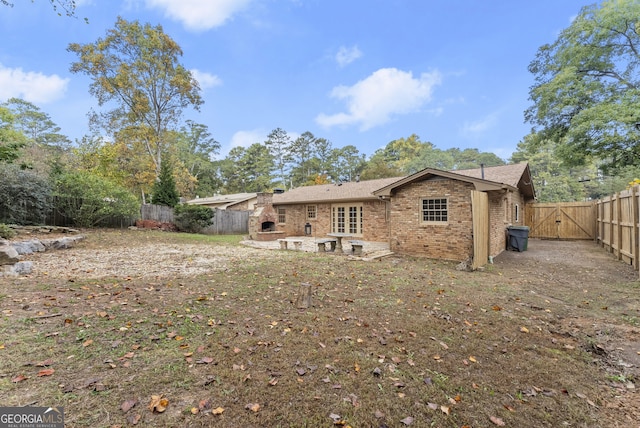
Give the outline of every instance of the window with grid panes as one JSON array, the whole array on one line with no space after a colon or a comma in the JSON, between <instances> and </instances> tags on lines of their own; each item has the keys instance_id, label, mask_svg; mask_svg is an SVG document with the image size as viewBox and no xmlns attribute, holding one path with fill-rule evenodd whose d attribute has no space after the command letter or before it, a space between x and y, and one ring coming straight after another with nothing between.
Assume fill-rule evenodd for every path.
<instances>
[{"instance_id":1,"label":"window with grid panes","mask_svg":"<svg viewBox=\"0 0 640 428\"><path fill-rule=\"evenodd\" d=\"M282 224L286 222L286 209L284 208L278 208L278 223Z\"/></svg>"},{"instance_id":2,"label":"window with grid panes","mask_svg":"<svg viewBox=\"0 0 640 428\"><path fill-rule=\"evenodd\" d=\"M448 202L447 198L432 198L428 199L422 199L422 222L439 223L446 223L448 220Z\"/></svg>"},{"instance_id":3,"label":"window with grid panes","mask_svg":"<svg viewBox=\"0 0 640 428\"><path fill-rule=\"evenodd\" d=\"M307 208L307 219L311 220L315 220L317 217L317 209L316 205L308 205Z\"/></svg>"}]
</instances>

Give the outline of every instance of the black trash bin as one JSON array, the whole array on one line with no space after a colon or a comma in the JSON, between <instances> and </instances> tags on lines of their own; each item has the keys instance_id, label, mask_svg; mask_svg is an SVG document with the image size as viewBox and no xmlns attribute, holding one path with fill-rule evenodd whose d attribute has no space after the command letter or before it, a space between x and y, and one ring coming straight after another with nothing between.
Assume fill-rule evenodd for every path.
<instances>
[{"instance_id":1,"label":"black trash bin","mask_svg":"<svg viewBox=\"0 0 640 428\"><path fill-rule=\"evenodd\" d=\"M508 248L519 251L519 252L526 251L528 246L528 242L529 226L511 226L507 228L508 232Z\"/></svg>"}]
</instances>

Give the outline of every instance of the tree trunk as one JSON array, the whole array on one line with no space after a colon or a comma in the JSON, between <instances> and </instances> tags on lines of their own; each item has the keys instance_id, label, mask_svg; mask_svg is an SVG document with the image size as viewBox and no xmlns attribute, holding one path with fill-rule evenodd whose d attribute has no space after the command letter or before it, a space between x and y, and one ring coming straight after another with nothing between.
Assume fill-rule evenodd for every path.
<instances>
[{"instance_id":1,"label":"tree trunk","mask_svg":"<svg viewBox=\"0 0 640 428\"><path fill-rule=\"evenodd\" d=\"M302 283L300 287L298 296L296 304L297 308L304 309L309 308L312 304L311 300L312 292L311 284L307 283Z\"/></svg>"}]
</instances>

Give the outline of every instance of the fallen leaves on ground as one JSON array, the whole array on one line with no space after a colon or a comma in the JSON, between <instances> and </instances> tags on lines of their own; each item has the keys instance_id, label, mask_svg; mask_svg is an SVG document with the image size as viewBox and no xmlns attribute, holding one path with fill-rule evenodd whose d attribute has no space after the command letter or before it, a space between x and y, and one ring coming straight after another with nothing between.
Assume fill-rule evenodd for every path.
<instances>
[{"instance_id":1,"label":"fallen leaves on ground","mask_svg":"<svg viewBox=\"0 0 640 428\"><path fill-rule=\"evenodd\" d=\"M497 426L504 426L506 425L504 421L500 418L493 416L491 416L490 419L492 423L493 423Z\"/></svg>"},{"instance_id":2,"label":"fallen leaves on ground","mask_svg":"<svg viewBox=\"0 0 640 428\"><path fill-rule=\"evenodd\" d=\"M131 399L124 401L121 405L121 410L125 413L129 411L132 408L138 403L138 400L136 399Z\"/></svg>"},{"instance_id":3,"label":"fallen leaves on ground","mask_svg":"<svg viewBox=\"0 0 640 428\"><path fill-rule=\"evenodd\" d=\"M13 380L10 380L14 383L22 382L23 381L28 379L29 378L21 374L11 379Z\"/></svg>"},{"instance_id":4,"label":"fallen leaves on ground","mask_svg":"<svg viewBox=\"0 0 640 428\"><path fill-rule=\"evenodd\" d=\"M250 403L246 405L245 408L252 411L252 412L257 413L260 409L260 405L257 403Z\"/></svg>"},{"instance_id":5,"label":"fallen leaves on ground","mask_svg":"<svg viewBox=\"0 0 640 428\"><path fill-rule=\"evenodd\" d=\"M410 416L409 416L399 421L403 424L407 426L411 425L414 421L414 418Z\"/></svg>"},{"instance_id":6,"label":"fallen leaves on ground","mask_svg":"<svg viewBox=\"0 0 640 428\"><path fill-rule=\"evenodd\" d=\"M39 377L51 376L55 371L56 370L51 368L49 369L43 369L38 372L37 375Z\"/></svg>"},{"instance_id":7,"label":"fallen leaves on ground","mask_svg":"<svg viewBox=\"0 0 640 428\"><path fill-rule=\"evenodd\" d=\"M153 412L155 411L156 412L161 413L165 411L169 404L169 403L168 399L164 398L163 395L152 395L151 397L151 401L149 405L149 409Z\"/></svg>"}]
</instances>

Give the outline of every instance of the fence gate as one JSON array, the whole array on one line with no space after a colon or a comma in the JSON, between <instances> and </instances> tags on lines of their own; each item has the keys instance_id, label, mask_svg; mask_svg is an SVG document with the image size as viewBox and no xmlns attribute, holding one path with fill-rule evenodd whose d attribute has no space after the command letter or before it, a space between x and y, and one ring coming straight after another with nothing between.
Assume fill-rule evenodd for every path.
<instances>
[{"instance_id":1,"label":"fence gate","mask_svg":"<svg viewBox=\"0 0 640 428\"><path fill-rule=\"evenodd\" d=\"M473 237L473 269L476 269L487 264L489 253L489 213L488 194L484 192L472 190L472 201Z\"/></svg>"},{"instance_id":2,"label":"fence gate","mask_svg":"<svg viewBox=\"0 0 640 428\"><path fill-rule=\"evenodd\" d=\"M534 238L549 239L583 240L591 240L595 239L596 227L596 211L594 202L572 202L568 203L544 203L528 204L525 210L525 224L530 228L529 233L529 237Z\"/></svg>"}]
</instances>

